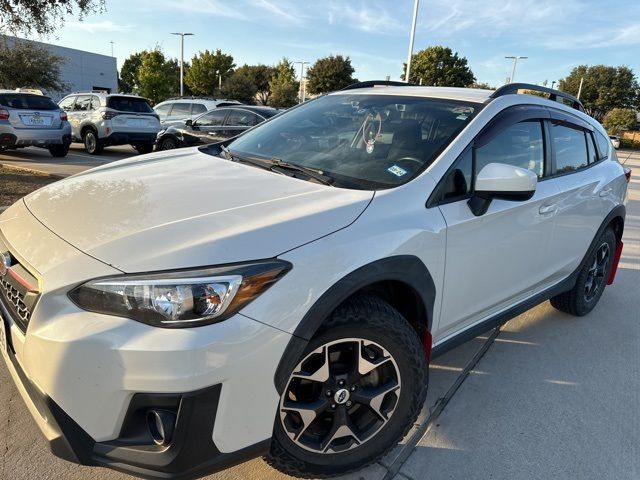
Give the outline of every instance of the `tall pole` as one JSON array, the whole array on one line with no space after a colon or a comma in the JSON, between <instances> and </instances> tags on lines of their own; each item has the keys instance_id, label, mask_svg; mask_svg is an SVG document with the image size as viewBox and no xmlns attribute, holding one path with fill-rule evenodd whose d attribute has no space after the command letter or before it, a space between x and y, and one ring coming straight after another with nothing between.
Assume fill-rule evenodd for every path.
<instances>
[{"instance_id":1,"label":"tall pole","mask_svg":"<svg viewBox=\"0 0 640 480\"><path fill-rule=\"evenodd\" d=\"M555 80L551 82L551 87L553 90L555 83L557 83Z\"/></svg>"},{"instance_id":2,"label":"tall pole","mask_svg":"<svg viewBox=\"0 0 640 480\"><path fill-rule=\"evenodd\" d=\"M579 100L581 95L582 87L583 87L584 77L581 77L580 83L579 85L579 89L577 95L577 99Z\"/></svg>"},{"instance_id":3,"label":"tall pole","mask_svg":"<svg viewBox=\"0 0 640 480\"><path fill-rule=\"evenodd\" d=\"M301 66L300 76L299 91L299 103L303 103L305 99L304 84L303 85L304 73L304 67L305 65L310 63L311 62L302 61L298 61L293 63L302 65Z\"/></svg>"},{"instance_id":4,"label":"tall pole","mask_svg":"<svg viewBox=\"0 0 640 480\"><path fill-rule=\"evenodd\" d=\"M111 57L115 56L114 55L114 42L112 41L108 42L111 44Z\"/></svg>"},{"instance_id":5,"label":"tall pole","mask_svg":"<svg viewBox=\"0 0 640 480\"><path fill-rule=\"evenodd\" d=\"M516 71L517 61L520 59L526 59L529 57L525 56L505 56L506 59L513 59L513 65L511 77L510 79L510 83L514 83L514 80Z\"/></svg>"},{"instance_id":6,"label":"tall pole","mask_svg":"<svg viewBox=\"0 0 640 480\"><path fill-rule=\"evenodd\" d=\"M418 10L419 4L419 0L414 0L413 16L412 20L412 24L410 36L409 47L406 65L405 82L409 83L413 50L414 46L415 33L417 20Z\"/></svg>"},{"instance_id":7,"label":"tall pole","mask_svg":"<svg viewBox=\"0 0 640 480\"><path fill-rule=\"evenodd\" d=\"M176 35L181 37L180 63L180 96L182 97L184 94L184 80L183 82L184 76L184 36L191 36L195 34L191 33L175 33L175 32L171 35Z\"/></svg>"}]
</instances>

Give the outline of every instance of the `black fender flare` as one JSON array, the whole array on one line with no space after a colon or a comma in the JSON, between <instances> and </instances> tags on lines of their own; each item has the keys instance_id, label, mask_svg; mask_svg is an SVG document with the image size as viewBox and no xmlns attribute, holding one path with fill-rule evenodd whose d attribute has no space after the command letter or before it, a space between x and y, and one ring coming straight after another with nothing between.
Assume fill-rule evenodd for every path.
<instances>
[{"instance_id":1,"label":"black fender flare","mask_svg":"<svg viewBox=\"0 0 640 480\"><path fill-rule=\"evenodd\" d=\"M320 297L309 310L297 326L282 356L275 373L274 380L277 391L281 394L285 387L291 371L299 360L309 341L316 333L322 324L335 309L347 299L360 290L370 285L383 281L399 281L412 288L419 296L425 308L426 327L429 332L432 326L433 314L436 292L435 284L429 271L421 259L412 255L399 255L378 260L358 268L338 281L324 293Z\"/></svg>"}]
</instances>

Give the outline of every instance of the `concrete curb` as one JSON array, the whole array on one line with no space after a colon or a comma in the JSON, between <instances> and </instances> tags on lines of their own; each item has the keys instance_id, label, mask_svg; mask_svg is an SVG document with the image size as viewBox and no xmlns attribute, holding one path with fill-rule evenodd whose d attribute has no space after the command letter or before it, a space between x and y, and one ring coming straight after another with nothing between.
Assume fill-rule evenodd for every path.
<instances>
[{"instance_id":1,"label":"concrete curb","mask_svg":"<svg viewBox=\"0 0 640 480\"><path fill-rule=\"evenodd\" d=\"M20 170L39 174L55 178L62 179L67 177L67 175L54 174L40 170L35 168L18 166L12 164L0 163L0 167L9 169Z\"/></svg>"}]
</instances>

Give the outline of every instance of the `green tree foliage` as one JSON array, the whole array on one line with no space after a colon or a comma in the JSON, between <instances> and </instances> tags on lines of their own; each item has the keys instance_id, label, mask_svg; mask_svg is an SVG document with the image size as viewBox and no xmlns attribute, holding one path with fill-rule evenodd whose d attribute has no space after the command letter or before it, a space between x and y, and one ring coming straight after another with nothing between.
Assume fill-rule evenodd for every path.
<instances>
[{"instance_id":1,"label":"green tree foliage","mask_svg":"<svg viewBox=\"0 0 640 480\"><path fill-rule=\"evenodd\" d=\"M222 95L226 98L239 101L246 104L254 104L256 94L258 90L256 86L250 78L245 74L237 71L230 76L224 83L222 89Z\"/></svg>"},{"instance_id":2,"label":"green tree foliage","mask_svg":"<svg viewBox=\"0 0 640 480\"><path fill-rule=\"evenodd\" d=\"M155 104L160 102L167 98L176 94L175 78L172 78L171 63L167 61L163 53L159 48L154 50L142 52L141 62L137 77L138 84L135 93L147 98Z\"/></svg>"},{"instance_id":3,"label":"green tree foliage","mask_svg":"<svg viewBox=\"0 0 640 480\"><path fill-rule=\"evenodd\" d=\"M276 67L259 64L257 65L246 65L246 64L236 69L236 73L240 73L246 76L255 86L257 90L255 96L259 104L263 105L267 105L269 100L270 92L269 82L276 72Z\"/></svg>"},{"instance_id":4,"label":"green tree foliage","mask_svg":"<svg viewBox=\"0 0 640 480\"><path fill-rule=\"evenodd\" d=\"M441 46L433 46L422 50L412 56L412 63L409 81L411 83L433 86L466 87L473 85L476 79L469 66L466 58L458 56L457 52L454 53L450 48ZM404 80L406 73L406 62L401 76Z\"/></svg>"},{"instance_id":5,"label":"green tree foliage","mask_svg":"<svg viewBox=\"0 0 640 480\"><path fill-rule=\"evenodd\" d=\"M35 33L42 35L50 34L63 25L65 17L76 14L81 19L86 15L97 11L101 12L104 8L104 0L0 0L0 31L5 31L14 34L21 34L25 35Z\"/></svg>"},{"instance_id":6,"label":"green tree foliage","mask_svg":"<svg viewBox=\"0 0 640 480\"><path fill-rule=\"evenodd\" d=\"M131 93L135 91L139 88L138 79L138 74L142 61L142 55L148 53L147 51L142 51L130 55L123 63L120 71L119 80L119 90L124 93Z\"/></svg>"},{"instance_id":7,"label":"green tree foliage","mask_svg":"<svg viewBox=\"0 0 640 480\"><path fill-rule=\"evenodd\" d=\"M294 69L292 64L285 56L275 68L275 73L272 77L269 83L269 87L271 94L269 100L269 105L278 108L288 108L296 104L298 100L298 84L295 79Z\"/></svg>"},{"instance_id":8,"label":"green tree foliage","mask_svg":"<svg viewBox=\"0 0 640 480\"><path fill-rule=\"evenodd\" d=\"M473 84L469 85L470 88L479 89L495 90L496 88L485 82L474 82Z\"/></svg>"},{"instance_id":9,"label":"green tree foliage","mask_svg":"<svg viewBox=\"0 0 640 480\"><path fill-rule=\"evenodd\" d=\"M232 55L223 54L219 48L214 52L206 50L193 57L190 67L185 75L185 82L194 94L199 95L214 95L218 87L218 71L221 74L223 81L231 75L235 66Z\"/></svg>"},{"instance_id":10,"label":"green tree foliage","mask_svg":"<svg viewBox=\"0 0 640 480\"><path fill-rule=\"evenodd\" d=\"M584 78L580 99L584 105L586 112L600 121L607 112L615 108L638 108L639 94L639 87L638 82L632 70L625 66L614 67L603 65L588 66L581 65L574 68L567 77L559 81L559 89L573 95L577 95L581 79Z\"/></svg>"},{"instance_id":11,"label":"green tree foliage","mask_svg":"<svg viewBox=\"0 0 640 480\"><path fill-rule=\"evenodd\" d=\"M35 43L24 41L14 41L10 39L0 40L0 88L14 89L19 88L35 88L50 92L61 92L69 87L61 79L61 67L65 59L52 53L46 48Z\"/></svg>"},{"instance_id":12,"label":"green tree foliage","mask_svg":"<svg viewBox=\"0 0 640 480\"><path fill-rule=\"evenodd\" d=\"M614 108L605 115L603 121L603 125L609 134L615 135L624 130L631 130L635 128L637 122L636 113L633 109L618 108Z\"/></svg>"},{"instance_id":13,"label":"green tree foliage","mask_svg":"<svg viewBox=\"0 0 640 480\"><path fill-rule=\"evenodd\" d=\"M308 81L307 86L308 92L312 94L320 94L338 90L358 81L353 78L354 69L351 64L350 57L336 56L330 56L318 59L308 71L307 76Z\"/></svg>"}]
</instances>

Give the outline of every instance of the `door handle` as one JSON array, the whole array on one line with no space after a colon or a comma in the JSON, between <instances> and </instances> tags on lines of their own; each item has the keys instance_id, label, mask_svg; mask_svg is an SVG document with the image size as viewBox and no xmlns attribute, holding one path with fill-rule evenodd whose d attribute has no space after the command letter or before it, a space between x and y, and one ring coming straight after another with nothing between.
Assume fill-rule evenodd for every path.
<instances>
[{"instance_id":1,"label":"door handle","mask_svg":"<svg viewBox=\"0 0 640 480\"><path fill-rule=\"evenodd\" d=\"M602 189L599 193L599 195L600 197L604 197L610 194L612 190L612 188L610 187L609 187Z\"/></svg>"},{"instance_id":2,"label":"door handle","mask_svg":"<svg viewBox=\"0 0 640 480\"><path fill-rule=\"evenodd\" d=\"M554 204L550 205L544 205L539 208L539 213L542 215L547 215L554 214L557 210L557 206Z\"/></svg>"}]
</instances>

